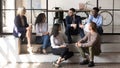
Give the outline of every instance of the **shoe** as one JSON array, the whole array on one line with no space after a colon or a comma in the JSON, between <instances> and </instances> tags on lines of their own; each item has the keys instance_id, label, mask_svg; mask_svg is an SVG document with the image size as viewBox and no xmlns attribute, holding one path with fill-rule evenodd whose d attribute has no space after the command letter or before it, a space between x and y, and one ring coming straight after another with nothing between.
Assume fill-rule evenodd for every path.
<instances>
[{"instance_id":1,"label":"shoe","mask_svg":"<svg viewBox=\"0 0 120 68\"><path fill-rule=\"evenodd\" d=\"M34 49L31 47L30 47L26 50L31 54L33 54L32 50Z\"/></svg>"},{"instance_id":2,"label":"shoe","mask_svg":"<svg viewBox=\"0 0 120 68\"><path fill-rule=\"evenodd\" d=\"M88 67L91 67L95 66L94 62L92 61L90 61L88 65Z\"/></svg>"},{"instance_id":3,"label":"shoe","mask_svg":"<svg viewBox=\"0 0 120 68\"><path fill-rule=\"evenodd\" d=\"M60 64L56 63L56 61L54 61L53 64L54 66L59 67L60 67Z\"/></svg>"},{"instance_id":4,"label":"shoe","mask_svg":"<svg viewBox=\"0 0 120 68\"><path fill-rule=\"evenodd\" d=\"M43 54L47 54L47 53L46 49L44 49L42 50Z\"/></svg>"},{"instance_id":5,"label":"shoe","mask_svg":"<svg viewBox=\"0 0 120 68\"><path fill-rule=\"evenodd\" d=\"M80 62L80 65L84 65L89 64L89 60L82 60L84 61Z\"/></svg>"}]
</instances>

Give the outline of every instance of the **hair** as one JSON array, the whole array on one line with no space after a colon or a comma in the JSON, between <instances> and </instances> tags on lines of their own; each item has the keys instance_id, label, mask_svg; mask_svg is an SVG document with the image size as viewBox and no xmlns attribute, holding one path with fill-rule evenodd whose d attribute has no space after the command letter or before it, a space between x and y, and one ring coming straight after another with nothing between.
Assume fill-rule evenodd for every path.
<instances>
[{"instance_id":1,"label":"hair","mask_svg":"<svg viewBox=\"0 0 120 68\"><path fill-rule=\"evenodd\" d=\"M77 11L73 8L68 9L72 11L72 12L76 12Z\"/></svg>"},{"instance_id":2,"label":"hair","mask_svg":"<svg viewBox=\"0 0 120 68\"><path fill-rule=\"evenodd\" d=\"M19 7L17 10L17 15L22 15L24 10L25 10L25 7Z\"/></svg>"},{"instance_id":3,"label":"hair","mask_svg":"<svg viewBox=\"0 0 120 68\"><path fill-rule=\"evenodd\" d=\"M99 12L99 8L98 7L95 7L92 9L96 11Z\"/></svg>"},{"instance_id":4,"label":"hair","mask_svg":"<svg viewBox=\"0 0 120 68\"><path fill-rule=\"evenodd\" d=\"M91 22L90 25L93 31L97 32L97 26L95 22Z\"/></svg>"},{"instance_id":5,"label":"hair","mask_svg":"<svg viewBox=\"0 0 120 68\"><path fill-rule=\"evenodd\" d=\"M40 13L37 17L35 23L35 25L38 24L45 22L44 20L45 16L45 13Z\"/></svg>"},{"instance_id":6,"label":"hair","mask_svg":"<svg viewBox=\"0 0 120 68\"><path fill-rule=\"evenodd\" d=\"M54 37L58 36L59 32L60 24L56 23L55 25L54 23L52 30L52 34Z\"/></svg>"}]
</instances>

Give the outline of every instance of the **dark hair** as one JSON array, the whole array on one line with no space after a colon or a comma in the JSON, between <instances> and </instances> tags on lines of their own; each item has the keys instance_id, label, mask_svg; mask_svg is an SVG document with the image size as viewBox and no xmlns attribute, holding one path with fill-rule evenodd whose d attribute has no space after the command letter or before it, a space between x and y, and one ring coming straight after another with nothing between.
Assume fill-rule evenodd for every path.
<instances>
[{"instance_id":1,"label":"dark hair","mask_svg":"<svg viewBox=\"0 0 120 68\"><path fill-rule=\"evenodd\" d=\"M38 22L39 25L39 23L43 23L44 22L45 14L46 13L40 13L37 17L35 22L35 26Z\"/></svg>"},{"instance_id":2,"label":"dark hair","mask_svg":"<svg viewBox=\"0 0 120 68\"><path fill-rule=\"evenodd\" d=\"M72 12L76 12L77 11L73 8L68 9L72 11Z\"/></svg>"},{"instance_id":3,"label":"dark hair","mask_svg":"<svg viewBox=\"0 0 120 68\"><path fill-rule=\"evenodd\" d=\"M55 37L59 34L59 30L60 24L57 23L53 25L52 31L52 35Z\"/></svg>"},{"instance_id":4,"label":"dark hair","mask_svg":"<svg viewBox=\"0 0 120 68\"><path fill-rule=\"evenodd\" d=\"M96 11L99 12L99 8L98 7L95 7L92 9Z\"/></svg>"},{"instance_id":5,"label":"dark hair","mask_svg":"<svg viewBox=\"0 0 120 68\"><path fill-rule=\"evenodd\" d=\"M97 32L97 26L95 22L91 22L90 25L93 31Z\"/></svg>"}]
</instances>

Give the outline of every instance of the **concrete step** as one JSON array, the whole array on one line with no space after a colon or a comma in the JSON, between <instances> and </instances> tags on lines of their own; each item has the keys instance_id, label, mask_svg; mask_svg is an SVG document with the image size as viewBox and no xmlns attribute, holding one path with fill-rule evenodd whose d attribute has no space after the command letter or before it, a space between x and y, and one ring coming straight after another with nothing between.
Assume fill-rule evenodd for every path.
<instances>
[{"instance_id":1,"label":"concrete step","mask_svg":"<svg viewBox=\"0 0 120 68\"><path fill-rule=\"evenodd\" d=\"M50 54L45 55L41 54L32 54L34 55L26 54L22 54L18 56L17 57L17 58L13 60L14 59L9 59L9 62L52 62L56 60L59 56L54 55L50 53ZM120 53L101 53L101 55L99 56L95 56L95 60L94 58L95 62L96 63L120 63L119 59L120 61ZM79 53L75 53L75 55L73 57L66 61L64 62L71 63L79 63L82 59L82 58Z\"/></svg>"},{"instance_id":2,"label":"concrete step","mask_svg":"<svg viewBox=\"0 0 120 68\"><path fill-rule=\"evenodd\" d=\"M102 42L101 47L102 52L120 52L120 43L103 43ZM71 44L67 46L69 47L68 48L71 50L69 51L78 52L78 49L73 45L75 44ZM21 45L21 53L25 53L23 54L27 53L27 48L26 44L22 44L24 45ZM37 52L37 49L42 45L38 44L32 44L33 48L33 52ZM50 54L51 50L51 47L49 47L48 49L47 47L47 52L49 52Z\"/></svg>"}]
</instances>

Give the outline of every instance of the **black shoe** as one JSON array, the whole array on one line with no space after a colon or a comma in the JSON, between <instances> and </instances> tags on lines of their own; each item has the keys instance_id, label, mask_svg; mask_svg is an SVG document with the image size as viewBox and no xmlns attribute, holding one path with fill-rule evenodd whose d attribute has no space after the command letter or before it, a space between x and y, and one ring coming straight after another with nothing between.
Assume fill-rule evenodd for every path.
<instances>
[{"instance_id":1,"label":"black shoe","mask_svg":"<svg viewBox=\"0 0 120 68\"><path fill-rule=\"evenodd\" d=\"M90 61L88 65L88 67L91 67L95 66L94 62L92 61Z\"/></svg>"},{"instance_id":2,"label":"black shoe","mask_svg":"<svg viewBox=\"0 0 120 68\"><path fill-rule=\"evenodd\" d=\"M80 65L84 65L89 64L89 60L82 60L84 61L80 62Z\"/></svg>"}]
</instances>

